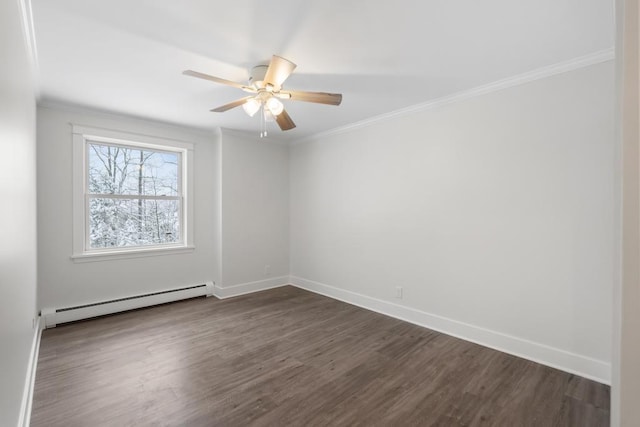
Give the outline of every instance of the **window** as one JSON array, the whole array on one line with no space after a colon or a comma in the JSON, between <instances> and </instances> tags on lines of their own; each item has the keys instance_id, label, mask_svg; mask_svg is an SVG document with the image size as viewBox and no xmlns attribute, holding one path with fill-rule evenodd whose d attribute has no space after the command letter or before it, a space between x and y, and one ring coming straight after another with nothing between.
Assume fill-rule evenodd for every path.
<instances>
[{"instance_id":1,"label":"window","mask_svg":"<svg viewBox=\"0 0 640 427\"><path fill-rule=\"evenodd\" d=\"M74 259L91 258L95 260L116 256L147 255L192 249L191 243L190 208L189 162L192 155L192 145L153 137L74 126Z\"/></svg>"},{"instance_id":2,"label":"window","mask_svg":"<svg viewBox=\"0 0 640 427\"><path fill-rule=\"evenodd\" d=\"M182 163L181 153L140 148L133 146L99 143L88 140L86 149L88 158L86 172L87 183L86 199L88 224L86 247L91 250L95 249L173 244L182 243L182 194L180 171Z\"/></svg>"}]
</instances>

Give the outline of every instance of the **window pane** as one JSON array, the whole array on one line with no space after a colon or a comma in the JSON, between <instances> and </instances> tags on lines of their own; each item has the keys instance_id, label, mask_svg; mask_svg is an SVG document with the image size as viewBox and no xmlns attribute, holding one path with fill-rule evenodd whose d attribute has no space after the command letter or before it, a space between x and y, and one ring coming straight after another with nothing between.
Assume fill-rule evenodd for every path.
<instances>
[{"instance_id":1,"label":"window pane","mask_svg":"<svg viewBox=\"0 0 640 427\"><path fill-rule=\"evenodd\" d=\"M180 230L180 200L152 200L97 198L89 198L89 243L91 249L125 247L166 244L177 243L181 241Z\"/></svg>"},{"instance_id":2,"label":"window pane","mask_svg":"<svg viewBox=\"0 0 640 427\"><path fill-rule=\"evenodd\" d=\"M179 196L179 182L178 178L180 157L179 153L156 151L112 145L106 145L95 143L88 143L88 182L90 194L144 195L159 196Z\"/></svg>"}]
</instances>

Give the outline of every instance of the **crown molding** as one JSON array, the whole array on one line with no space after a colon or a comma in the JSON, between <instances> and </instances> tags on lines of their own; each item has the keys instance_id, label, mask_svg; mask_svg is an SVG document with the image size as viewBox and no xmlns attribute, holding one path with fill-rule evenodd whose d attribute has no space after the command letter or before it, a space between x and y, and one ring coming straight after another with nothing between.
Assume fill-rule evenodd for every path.
<instances>
[{"instance_id":1,"label":"crown molding","mask_svg":"<svg viewBox=\"0 0 640 427\"><path fill-rule=\"evenodd\" d=\"M218 127L210 129L189 126L174 122L165 121L123 113L96 108L68 102L46 98L39 100L37 104L38 108L63 111L65 112L79 114L88 114L95 115L116 120L124 120L149 124L195 135L205 137L220 137L220 130Z\"/></svg>"},{"instance_id":2,"label":"crown molding","mask_svg":"<svg viewBox=\"0 0 640 427\"><path fill-rule=\"evenodd\" d=\"M40 91L38 78L39 66L33 18L31 0L17 0L21 16L21 23L27 55L30 63L34 90L36 99L40 100Z\"/></svg>"},{"instance_id":3,"label":"crown molding","mask_svg":"<svg viewBox=\"0 0 640 427\"><path fill-rule=\"evenodd\" d=\"M593 65L609 61L615 58L614 47L576 58L533 70L519 75L500 80L468 90L459 92L443 97L410 106L372 117L343 126L317 133L292 141L289 145L295 145L314 140L344 133L369 126L376 123L436 108L449 104L509 88Z\"/></svg>"}]
</instances>

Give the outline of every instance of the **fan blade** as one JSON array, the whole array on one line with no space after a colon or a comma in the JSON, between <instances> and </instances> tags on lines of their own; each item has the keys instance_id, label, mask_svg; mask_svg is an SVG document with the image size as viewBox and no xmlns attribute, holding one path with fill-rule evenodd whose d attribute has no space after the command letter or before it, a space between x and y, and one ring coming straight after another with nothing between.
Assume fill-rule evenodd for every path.
<instances>
[{"instance_id":1,"label":"fan blade","mask_svg":"<svg viewBox=\"0 0 640 427\"><path fill-rule=\"evenodd\" d=\"M286 91L281 93L285 95L290 95L290 99L296 101L300 101L316 103L331 105L340 105L342 100L342 94L338 94L318 92L294 91Z\"/></svg>"},{"instance_id":2,"label":"fan blade","mask_svg":"<svg viewBox=\"0 0 640 427\"><path fill-rule=\"evenodd\" d=\"M280 128L284 131L292 129L296 127L295 123L293 121L286 111L287 110L283 110L275 119Z\"/></svg>"},{"instance_id":3,"label":"fan blade","mask_svg":"<svg viewBox=\"0 0 640 427\"><path fill-rule=\"evenodd\" d=\"M236 107L240 106L246 103L249 99L253 98L253 96L249 96L237 100L211 110L209 111L214 112L224 112Z\"/></svg>"},{"instance_id":4,"label":"fan blade","mask_svg":"<svg viewBox=\"0 0 640 427\"><path fill-rule=\"evenodd\" d=\"M191 70L185 70L182 74L203 79L230 86L238 88L253 93L258 92L254 88L235 82L217 77L198 72Z\"/></svg>"},{"instance_id":5,"label":"fan blade","mask_svg":"<svg viewBox=\"0 0 640 427\"><path fill-rule=\"evenodd\" d=\"M268 83L273 86L275 91L279 91L285 81L291 74L296 67L296 65L290 61L277 55L273 55L270 63L265 75L264 80L265 87Z\"/></svg>"}]
</instances>

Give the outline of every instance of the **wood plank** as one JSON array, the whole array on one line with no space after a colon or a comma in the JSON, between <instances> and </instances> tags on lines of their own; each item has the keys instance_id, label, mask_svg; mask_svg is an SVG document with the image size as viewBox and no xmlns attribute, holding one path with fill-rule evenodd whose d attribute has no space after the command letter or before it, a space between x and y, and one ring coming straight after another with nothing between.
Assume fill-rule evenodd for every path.
<instances>
[{"instance_id":1,"label":"wood plank","mask_svg":"<svg viewBox=\"0 0 640 427\"><path fill-rule=\"evenodd\" d=\"M353 425L578 426L609 426L610 389L605 385L292 287L285 287L225 300L199 298L61 326L43 332L35 386L32 426L186 425L191 426Z\"/></svg>"}]
</instances>

